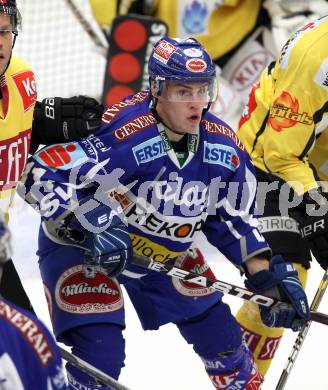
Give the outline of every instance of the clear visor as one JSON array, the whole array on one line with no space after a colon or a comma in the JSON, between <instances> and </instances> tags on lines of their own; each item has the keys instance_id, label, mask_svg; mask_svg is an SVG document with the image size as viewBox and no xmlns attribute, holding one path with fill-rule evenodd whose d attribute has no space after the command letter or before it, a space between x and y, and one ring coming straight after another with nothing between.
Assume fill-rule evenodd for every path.
<instances>
[{"instance_id":1,"label":"clear visor","mask_svg":"<svg viewBox=\"0 0 328 390\"><path fill-rule=\"evenodd\" d=\"M195 82L191 83L183 81L177 81L160 79L156 79L151 81L151 89L152 95L156 98L173 102L196 102L201 103L205 105L216 100L217 96L217 81L218 80L214 79L210 81L199 82Z\"/></svg>"}]
</instances>

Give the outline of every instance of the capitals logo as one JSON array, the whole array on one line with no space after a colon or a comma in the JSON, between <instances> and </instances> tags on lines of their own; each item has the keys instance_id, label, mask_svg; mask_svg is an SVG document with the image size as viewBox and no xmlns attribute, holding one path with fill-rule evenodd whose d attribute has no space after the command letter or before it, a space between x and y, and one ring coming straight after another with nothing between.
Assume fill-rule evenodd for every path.
<instances>
[{"instance_id":1,"label":"capitals logo","mask_svg":"<svg viewBox=\"0 0 328 390\"><path fill-rule=\"evenodd\" d=\"M283 91L275 100L270 110L270 114L269 118L268 123L274 131L281 132L285 128L289 128L295 126L298 122L306 125L311 125L313 122L313 118L306 112L299 113L299 104L298 99L291 95L289 92Z\"/></svg>"}]
</instances>

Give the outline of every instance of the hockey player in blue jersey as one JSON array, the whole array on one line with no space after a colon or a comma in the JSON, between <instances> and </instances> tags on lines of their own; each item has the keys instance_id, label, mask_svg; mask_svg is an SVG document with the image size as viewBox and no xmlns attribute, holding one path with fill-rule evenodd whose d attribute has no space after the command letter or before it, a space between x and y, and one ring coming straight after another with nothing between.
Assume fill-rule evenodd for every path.
<instances>
[{"instance_id":1,"label":"hockey player in blue jersey","mask_svg":"<svg viewBox=\"0 0 328 390\"><path fill-rule=\"evenodd\" d=\"M247 346L243 344L240 329L220 293L140 268L129 261L134 253L195 270L207 276L214 276L205 261L198 256L193 256L192 245L197 232L202 231L210 243L216 247L245 274L247 287L260 293L272 290L284 302L271 309L261 309L263 321L270 326L297 328L310 317L306 297L293 267L278 256L270 259L270 249L257 229L257 221L254 216L256 184L253 167L245 148L229 126L207 111L216 96L216 80L215 67L203 47L195 39L179 40L163 38L155 46L149 60L150 91L143 91L107 109L103 116L103 127L98 133L83 140L44 148L30 159L19 191L42 215L38 252L41 273L46 290L55 334L59 340L72 347L73 353L117 379L124 364L124 309L120 283L125 286L145 330L157 329L170 321L177 326L181 334L203 361L215 389L237 388L251 390L259 389L262 381ZM101 389L85 374L68 364L68 378L72 388Z\"/></svg>"},{"instance_id":2,"label":"hockey player in blue jersey","mask_svg":"<svg viewBox=\"0 0 328 390\"><path fill-rule=\"evenodd\" d=\"M67 390L67 385L65 375L62 365L59 351L55 341L49 331L35 316L28 311L22 309L0 296L0 389L5 390ZM10 235L3 216L0 213L0 281L4 263L9 260L11 254Z\"/></svg>"}]
</instances>

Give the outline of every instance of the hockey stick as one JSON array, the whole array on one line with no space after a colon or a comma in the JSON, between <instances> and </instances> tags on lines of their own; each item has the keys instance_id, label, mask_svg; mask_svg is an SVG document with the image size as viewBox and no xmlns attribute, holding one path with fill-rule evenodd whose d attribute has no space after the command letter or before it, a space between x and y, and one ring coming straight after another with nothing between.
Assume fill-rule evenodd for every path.
<instances>
[{"instance_id":1,"label":"hockey stick","mask_svg":"<svg viewBox=\"0 0 328 390\"><path fill-rule=\"evenodd\" d=\"M264 295L258 294L241 287L225 282L216 279L212 279L196 273L165 263L166 264L154 261L147 257L134 254L132 263L140 267L163 273L190 283L194 283L204 287L211 288L218 291L244 299L267 307L271 307L280 302L279 300ZM328 325L328 315L314 311L310 311L310 315L311 321L313 321Z\"/></svg>"},{"instance_id":2,"label":"hockey stick","mask_svg":"<svg viewBox=\"0 0 328 390\"><path fill-rule=\"evenodd\" d=\"M71 364L80 369L94 378L102 384L109 387L114 390L130 390L130 389L117 381L113 378L103 372L85 361L62 348L58 345L62 358Z\"/></svg>"},{"instance_id":3,"label":"hockey stick","mask_svg":"<svg viewBox=\"0 0 328 390\"><path fill-rule=\"evenodd\" d=\"M81 26L84 30L87 33L97 47L98 46L104 53L105 56L106 54L108 49L108 45L105 44L99 37L90 23L85 17L75 3L74 0L65 0L65 1L72 12L78 20Z\"/></svg>"},{"instance_id":4,"label":"hockey stick","mask_svg":"<svg viewBox=\"0 0 328 390\"><path fill-rule=\"evenodd\" d=\"M290 374L304 341L309 329L311 325L311 320L303 326L296 339L292 348L292 350L287 360L285 367L282 372L275 390L282 390L284 389ZM316 293L311 304L310 309L316 311L319 306L328 285L328 268L324 274Z\"/></svg>"}]
</instances>

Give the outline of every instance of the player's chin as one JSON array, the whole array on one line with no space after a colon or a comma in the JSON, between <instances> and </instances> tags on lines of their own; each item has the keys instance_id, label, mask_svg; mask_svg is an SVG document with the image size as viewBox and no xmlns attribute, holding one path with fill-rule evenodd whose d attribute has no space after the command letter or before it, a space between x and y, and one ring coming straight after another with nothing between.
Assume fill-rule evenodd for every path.
<instances>
[{"instance_id":1,"label":"player's chin","mask_svg":"<svg viewBox=\"0 0 328 390\"><path fill-rule=\"evenodd\" d=\"M197 133L199 130L200 123L200 119L199 118L195 119L192 119L188 118L185 125L185 132L190 133Z\"/></svg>"}]
</instances>

